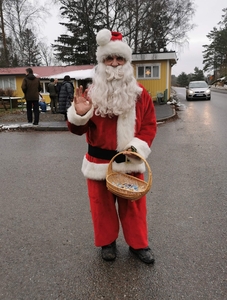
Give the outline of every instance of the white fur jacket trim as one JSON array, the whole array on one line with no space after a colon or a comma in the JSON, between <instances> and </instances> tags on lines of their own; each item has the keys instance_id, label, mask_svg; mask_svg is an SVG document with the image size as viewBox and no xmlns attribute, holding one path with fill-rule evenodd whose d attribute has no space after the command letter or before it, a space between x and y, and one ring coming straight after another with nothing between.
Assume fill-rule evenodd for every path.
<instances>
[{"instance_id":1,"label":"white fur jacket trim","mask_svg":"<svg viewBox=\"0 0 227 300\"><path fill-rule=\"evenodd\" d=\"M81 170L84 176L87 178L95 180L104 180L106 179L108 164L101 164L93 163L88 161L85 156L84 157ZM130 162L119 163L113 162L112 167L114 171L129 173L133 172L144 173L146 168L144 163L136 164L134 164Z\"/></svg>"}]
</instances>

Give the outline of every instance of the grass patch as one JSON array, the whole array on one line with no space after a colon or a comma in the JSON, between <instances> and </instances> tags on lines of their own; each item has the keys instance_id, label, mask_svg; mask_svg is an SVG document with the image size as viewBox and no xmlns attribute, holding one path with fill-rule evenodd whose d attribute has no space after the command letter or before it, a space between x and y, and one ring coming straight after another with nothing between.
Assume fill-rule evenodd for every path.
<instances>
[{"instance_id":1,"label":"grass patch","mask_svg":"<svg viewBox=\"0 0 227 300\"><path fill-rule=\"evenodd\" d=\"M8 107L6 111L4 108L0 108L0 116L3 116L15 114L20 114L22 112L21 108L13 108L12 110L9 108Z\"/></svg>"}]
</instances>

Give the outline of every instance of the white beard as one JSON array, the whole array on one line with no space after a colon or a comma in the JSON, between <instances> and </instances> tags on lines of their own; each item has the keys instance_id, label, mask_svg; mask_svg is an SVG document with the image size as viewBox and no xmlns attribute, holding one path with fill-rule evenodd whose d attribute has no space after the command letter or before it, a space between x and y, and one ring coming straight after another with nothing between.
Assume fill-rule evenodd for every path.
<instances>
[{"instance_id":1,"label":"white beard","mask_svg":"<svg viewBox=\"0 0 227 300\"><path fill-rule=\"evenodd\" d=\"M126 113L135 106L138 95L140 95L142 90L139 86L134 76L133 68L129 62L126 62L125 64L117 67L107 66L103 63L99 63L96 68L95 73L92 84L89 90L89 96L91 99L95 109L95 114L104 117L107 115L111 117L113 115L117 116Z\"/></svg>"}]
</instances>

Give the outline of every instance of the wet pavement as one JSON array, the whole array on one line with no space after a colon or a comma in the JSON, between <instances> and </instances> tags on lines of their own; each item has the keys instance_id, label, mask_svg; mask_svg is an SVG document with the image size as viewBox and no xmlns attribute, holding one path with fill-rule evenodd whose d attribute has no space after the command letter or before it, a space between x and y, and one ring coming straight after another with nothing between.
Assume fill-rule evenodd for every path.
<instances>
[{"instance_id":1,"label":"wet pavement","mask_svg":"<svg viewBox=\"0 0 227 300\"><path fill-rule=\"evenodd\" d=\"M225 300L227 295L226 274L227 251L226 234L227 229L226 216L226 151L227 145L226 126L226 101L218 97L214 101L190 103L189 113L178 111L179 117L173 122L165 122L160 126L152 147L152 152L148 159L152 172L152 187L147 196L147 207L149 244L154 252L156 260L154 266L144 264L129 252L128 246L121 230L117 242L117 259L113 262L102 261L99 248L94 247L93 231L86 185L86 181L81 172L81 163L87 148L85 136L76 136L67 131L45 132L4 131L0 135L1 168L0 173L1 192L0 201L0 300L176 300L180 299L191 300ZM167 107L162 105L155 110L163 109L162 114Z\"/></svg>"}]
</instances>

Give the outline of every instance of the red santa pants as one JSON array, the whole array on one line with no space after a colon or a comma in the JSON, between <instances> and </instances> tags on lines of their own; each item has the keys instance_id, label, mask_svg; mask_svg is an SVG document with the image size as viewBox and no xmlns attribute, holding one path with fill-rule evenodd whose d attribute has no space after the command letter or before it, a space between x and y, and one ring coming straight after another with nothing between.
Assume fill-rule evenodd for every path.
<instances>
[{"instance_id":1,"label":"red santa pants","mask_svg":"<svg viewBox=\"0 0 227 300\"><path fill-rule=\"evenodd\" d=\"M135 249L144 248L148 246L147 228L146 213L147 215L146 202L146 196L145 196L138 200L134 201L115 197L106 187L106 181L98 181L87 179L88 191L90 202L91 211L94 229L95 245L99 247L107 245L116 240L118 236L120 227L119 222L120 221L122 226L124 237L127 244ZM143 179L143 175L139 174L139 178Z\"/></svg>"}]
</instances>

